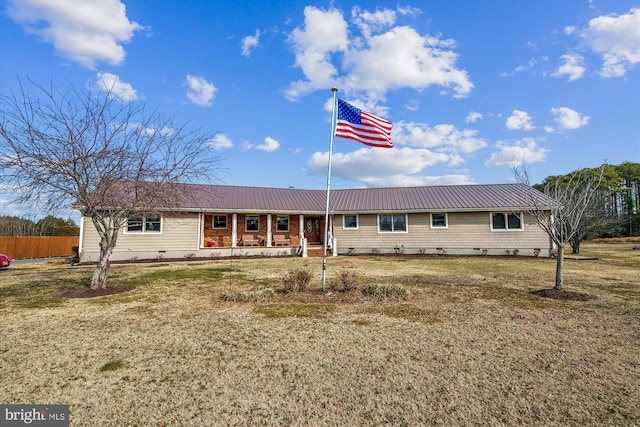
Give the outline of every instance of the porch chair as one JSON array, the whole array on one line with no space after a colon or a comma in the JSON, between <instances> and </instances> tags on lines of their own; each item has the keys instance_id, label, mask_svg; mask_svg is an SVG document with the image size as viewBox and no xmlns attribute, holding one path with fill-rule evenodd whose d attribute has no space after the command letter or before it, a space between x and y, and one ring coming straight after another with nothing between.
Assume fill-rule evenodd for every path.
<instances>
[{"instance_id":1,"label":"porch chair","mask_svg":"<svg viewBox=\"0 0 640 427\"><path fill-rule=\"evenodd\" d=\"M278 234L274 234L273 236L273 240L274 246L288 246L291 244L291 240L288 235Z\"/></svg>"},{"instance_id":2,"label":"porch chair","mask_svg":"<svg viewBox=\"0 0 640 427\"><path fill-rule=\"evenodd\" d=\"M259 246L260 244L260 236L258 235L244 234L241 240L240 245L245 246Z\"/></svg>"}]
</instances>

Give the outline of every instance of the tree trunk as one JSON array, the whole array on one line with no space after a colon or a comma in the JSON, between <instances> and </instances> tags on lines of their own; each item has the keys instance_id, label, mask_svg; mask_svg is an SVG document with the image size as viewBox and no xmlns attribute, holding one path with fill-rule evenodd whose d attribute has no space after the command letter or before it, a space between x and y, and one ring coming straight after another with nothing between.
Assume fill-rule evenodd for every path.
<instances>
[{"instance_id":1,"label":"tree trunk","mask_svg":"<svg viewBox=\"0 0 640 427\"><path fill-rule=\"evenodd\" d=\"M110 263L108 258L101 256L96 266L92 276L91 281L90 288L95 290L96 289L102 289L106 288L107 284L107 279L110 267Z\"/></svg>"},{"instance_id":2,"label":"tree trunk","mask_svg":"<svg viewBox=\"0 0 640 427\"><path fill-rule=\"evenodd\" d=\"M563 290L563 281L564 259L564 254L565 244L558 244L558 251L556 261L556 268L555 283L554 290Z\"/></svg>"},{"instance_id":3,"label":"tree trunk","mask_svg":"<svg viewBox=\"0 0 640 427\"><path fill-rule=\"evenodd\" d=\"M116 245L118 229L111 226L106 232L101 235L100 248L100 254L98 262L92 276L90 286L91 289L103 289L107 287L107 280L110 268L110 263L109 259Z\"/></svg>"},{"instance_id":4,"label":"tree trunk","mask_svg":"<svg viewBox=\"0 0 640 427\"><path fill-rule=\"evenodd\" d=\"M572 249L572 254L580 254L580 245L581 241L577 238L576 237L571 245Z\"/></svg>"}]
</instances>

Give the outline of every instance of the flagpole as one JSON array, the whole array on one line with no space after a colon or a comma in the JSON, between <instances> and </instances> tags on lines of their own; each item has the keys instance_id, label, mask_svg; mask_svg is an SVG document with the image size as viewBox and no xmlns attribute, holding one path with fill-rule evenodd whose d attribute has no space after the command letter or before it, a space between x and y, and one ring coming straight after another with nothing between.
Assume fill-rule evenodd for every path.
<instances>
[{"instance_id":1,"label":"flagpole","mask_svg":"<svg viewBox=\"0 0 640 427\"><path fill-rule=\"evenodd\" d=\"M329 154L327 178L326 200L325 215L325 222L323 250L322 277L322 292L326 292L326 275L327 253L328 240L329 220L330 183L332 160L332 151L334 136L334 132L336 121L336 101L338 88L334 87L330 89L333 93L332 116Z\"/></svg>"}]
</instances>

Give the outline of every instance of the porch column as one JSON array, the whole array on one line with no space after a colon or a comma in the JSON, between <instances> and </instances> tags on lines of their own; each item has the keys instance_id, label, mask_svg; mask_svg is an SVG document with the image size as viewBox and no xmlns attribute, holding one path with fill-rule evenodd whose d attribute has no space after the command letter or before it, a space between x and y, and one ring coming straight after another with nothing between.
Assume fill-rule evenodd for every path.
<instances>
[{"instance_id":1,"label":"porch column","mask_svg":"<svg viewBox=\"0 0 640 427\"><path fill-rule=\"evenodd\" d=\"M267 232L266 239L267 239L266 244L267 248L272 246L272 220L271 222L272 217L271 214L267 214Z\"/></svg>"},{"instance_id":2,"label":"porch column","mask_svg":"<svg viewBox=\"0 0 640 427\"><path fill-rule=\"evenodd\" d=\"M304 236L304 215L300 214L302 215L299 215L299 232L300 246L302 249L302 257L304 258L308 257L307 248L307 244L306 240Z\"/></svg>"},{"instance_id":3,"label":"porch column","mask_svg":"<svg viewBox=\"0 0 640 427\"><path fill-rule=\"evenodd\" d=\"M237 244L237 214L233 213L235 214L232 214L232 242L231 246L236 248Z\"/></svg>"},{"instance_id":4,"label":"porch column","mask_svg":"<svg viewBox=\"0 0 640 427\"><path fill-rule=\"evenodd\" d=\"M299 237L301 244L304 237L304 215L300 214L302 215L299 215Z\"/></svg>"}]
</instances>

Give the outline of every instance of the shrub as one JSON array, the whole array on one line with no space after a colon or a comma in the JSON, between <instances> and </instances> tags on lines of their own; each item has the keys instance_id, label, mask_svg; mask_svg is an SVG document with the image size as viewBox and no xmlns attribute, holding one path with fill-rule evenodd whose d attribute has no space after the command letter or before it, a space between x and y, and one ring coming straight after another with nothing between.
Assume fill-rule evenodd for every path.
<instances>
[{"instance_id":1,"label":"shrub","mask_svg":"<svg viewBox=\"0 0 640 427\"><path fill-rule=\"evenodd\" d=\"M366 286L362 291L364 295L377 298L397 298L406 299L408 295L407 290L401 286L395 285L374 284Z\"/></svg>"},{"instance_id":2,"label":"shrub","mask_svg":"<svg viewBox=\"0 0 640 427\"><path fill-rule=\"evenodd\" d=\"M308 270L303 268L297 269L289 269L282 277L285 292L301 292L306 290L309 283L312 277L312 273Z\"/></svg>"},{"instance_id":3,"label":"shrub","mask_svg":"<svg viewBox=\"0 0 640 427\"><path fill-rule=\"evenodd\" d=\"M349 269L343 268L338 274L337 278L338 282L336 286L336 290L342 291L344 292L348 292L357 288L358 282L358 277L355 271Z\"/></svg>"}]
</instances>

